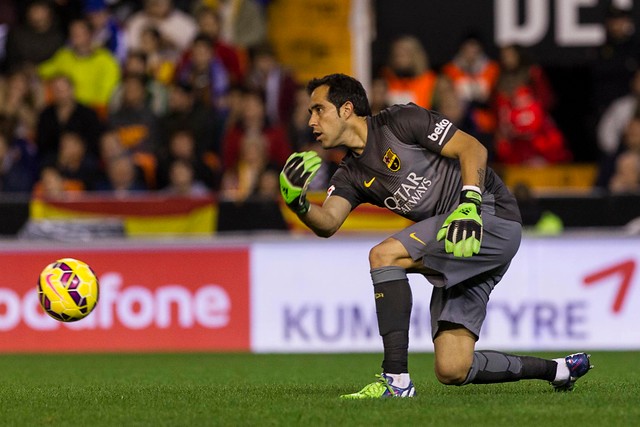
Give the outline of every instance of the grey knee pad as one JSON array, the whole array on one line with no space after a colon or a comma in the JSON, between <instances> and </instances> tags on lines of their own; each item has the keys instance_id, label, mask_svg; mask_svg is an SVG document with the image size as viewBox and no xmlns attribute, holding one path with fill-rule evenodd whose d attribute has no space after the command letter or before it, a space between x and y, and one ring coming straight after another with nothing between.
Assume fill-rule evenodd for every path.
<instances>
[{"instance_id":1,"label":"grey knee pad","mask_svg":"<svg viewBox=\"0 0 640 427\"><path fill-rule=\"evenodd\" d=\"M461 385L464 385L472 383L477 384L482 384L502 382L517 381L521 376L523 365L520 357L495 351L475 351L472 365L466 379Z\"/></svg>"}]
</instances>

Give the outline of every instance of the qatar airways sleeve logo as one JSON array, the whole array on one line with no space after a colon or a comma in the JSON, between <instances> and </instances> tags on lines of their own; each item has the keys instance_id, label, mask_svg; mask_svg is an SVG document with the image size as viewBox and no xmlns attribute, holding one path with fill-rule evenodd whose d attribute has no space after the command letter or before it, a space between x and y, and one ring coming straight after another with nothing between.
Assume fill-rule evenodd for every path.
<instances>
[{"instance_id":1,"label":"qatar airways sleeve logo","mask_svg":"<svg viewBox=\"0 0 640 427\"><path fill-rule=\"evenodd\" d=\"M438 143L438 145L442 145L444 138L447 134L452 125L451 121L443 118L435 124L434 130L428 136L429 139L433 141Z\"/></svg>"}]
</instances>

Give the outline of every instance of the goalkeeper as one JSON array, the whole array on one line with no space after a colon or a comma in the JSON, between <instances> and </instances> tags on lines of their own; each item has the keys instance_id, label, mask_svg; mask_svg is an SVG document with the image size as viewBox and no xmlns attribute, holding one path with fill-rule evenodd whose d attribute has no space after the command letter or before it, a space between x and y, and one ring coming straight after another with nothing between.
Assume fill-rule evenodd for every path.
<instances>
[{"instance_id":1,"label":"goalkeeper","mask_svg":"<svg viewBox=\"0 0 640 427\"><path fill-rule=\"evenodd\" d=\"M327 197L322 206L310 204L305 197L306 189L320 166L320 159L315 152L294 153L288 160L280 176L281 192L287 204L317 236L329 237L339 229L351 211L361 203L370 203L390 210L416 223L371 248L369 259L379 329L384 349L382 373L375 382L344 398L410 397L416 393L408 371L409 329L413 298L406 273L422 273L434 286L430 305L435 357L435 373L440 382L450 385L493 383L532 379L548 380L557 390L571 390L576 380L590 369L589 356L583 352L552 360L488 351L475 351L490 294L505 273L520 244L521 236L521 219L515 199L497 175L487 165L487 151L476 139L458 129L446 117L413 104L393 106L372 117L366 93L358 81L346 75L334 74L310 81L307 87L310 97L310 128L325 150L341 146L349 150L331 181Z\"/></svg>"}]
</instances>

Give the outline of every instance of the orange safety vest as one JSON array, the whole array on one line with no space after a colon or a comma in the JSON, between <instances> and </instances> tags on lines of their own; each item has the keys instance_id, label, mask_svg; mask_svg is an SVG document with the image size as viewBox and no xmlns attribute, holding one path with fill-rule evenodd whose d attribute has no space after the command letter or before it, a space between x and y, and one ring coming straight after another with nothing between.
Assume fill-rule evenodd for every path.
<instances>
[{"instance_id":1,"label":"orange safety vest","mask_svg":"<svg viewBox=\"0 0 640 427\"><path fill-rule=\"evenodd\" d=\"M455 86L461 85L467 80L475 80L481 82L487 91L487 93L491 93L497 82L500 72L500 66L494 61L490 60L482 71L476 75L471 76L457 66L453 61L443 66L442 73L451 79Z\"/></svg>"},{"instance_id":2,"label":"orange safety vest","mask_svg":"<svg viewBox=\"0 0 640 427\"><path fill-rule=\"evenodd\" d=\"M435 72L431 71L427 71L417 77L403 78L398 77L392 72L388 69L384 73L384 77L387 84L387 93L391 104L404 104L412 102L424 108L428 109L432 108L432 104L437 80L437 76Z\"/></svg>"},{"instance_id":3,"label":"orange safety vest","mask_svg":"<svg viewBox=\"0 0 640 427\"><path fill-rule=\"evenodd\" d=\"M459 68L454 62L450 62L444 65L441 72L450 79L456 87L464 85L466 81L473 79L480 82L484 86L488 94L492 93L498 80L500 72L500 68L497 62L493 61L488 61L487 66L478 74L470 77L466 72ZM495 132L496 122L495 116L490 109L479 108L472 112L472 119L480 131L487 133Z\"/></svg>"}]
</instances>

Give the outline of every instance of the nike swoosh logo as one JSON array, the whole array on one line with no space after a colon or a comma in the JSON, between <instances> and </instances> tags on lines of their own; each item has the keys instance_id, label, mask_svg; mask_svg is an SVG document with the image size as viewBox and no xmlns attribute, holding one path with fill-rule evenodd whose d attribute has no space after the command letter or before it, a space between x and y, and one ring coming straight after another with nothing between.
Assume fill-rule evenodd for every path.
<instances>
[{"instance_id":1,"label":"nike swoosh logo","mask_svg":"<svg viewBox=\"0 0 640 427\"><path fill-rule=\"evenodd\" d=\"M366 188L368 188L372 185L376 178L375 176L368 181L364 181L364 184Z\"/></svg>"},{"instance_id":2,"label":"nike swoosh logo","mask_svg":"<svg viewBox=\"0 0 640 427\"><path fill-rule=\"evenodd\" d=\"M409 235L410 239L411 238L426 246L426 243L419 238L417 237L415 232L414 232Z\"/></svg>"},{"instance_id":3,"label":"nike swoosh logo","mask_svg":"<svg viewBox=\"0 0 640 427\"><path fill-rule=\"evenodd\" d=\"M47 284L56 295L61 299L63 299L62 295L58 292L56 288L52 282L51 279L53 276L53 274L48 274L45 278Z\"/></svg>"}]
</instances>

